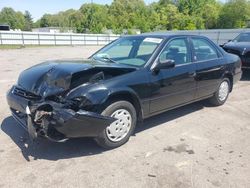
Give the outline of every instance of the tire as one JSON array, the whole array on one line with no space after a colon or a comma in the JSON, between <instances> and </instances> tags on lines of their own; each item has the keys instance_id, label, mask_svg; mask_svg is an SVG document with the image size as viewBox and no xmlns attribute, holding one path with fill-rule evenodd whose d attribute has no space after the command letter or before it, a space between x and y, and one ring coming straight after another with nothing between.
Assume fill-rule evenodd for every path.
<instances>
[{"instance_id":1,"label":"tire","mask_svg":"<svg viewBox=\"0 0 250 188\"><path fill-rule=\"evenodd\" d=\"M224 78L221 82L217 90L214 94L209 100L210 104L212 104L214 106L219 106L223 105L226 101L229 95L230 91L231 83L230 85L230 80L228 78ZM224 84L224 87L226 87L228 88L225 88L225 92L224 94L220 96L220 92L221 92L220 90L223 84ZM227 86L225 86L226 83Z\"/></svg>"},{"instance_id":2,"label":"tire","mask_svg":"<svg viewBox=\"0 0 250 188\"><path fill-rule=\"evenodd\" d=\"M133 133L136 125L137 119L136 111L134 107L130 102L124 101L118 101L110 104L101 114L105 116L111 116L117 118L118 120L114 122L100 133L98 137L95 138L97 144L106 149L110 149L118 147L126 143L129 139L129 138ZM116 134L123 134L121 137L113 136L112 131ZM125 129L125 131L123 130L119 130L121 129ZM122 128L122 127L126 127L127 128ZM118 131L116 130L119 129Z\"/></svg>"}]
</instances>

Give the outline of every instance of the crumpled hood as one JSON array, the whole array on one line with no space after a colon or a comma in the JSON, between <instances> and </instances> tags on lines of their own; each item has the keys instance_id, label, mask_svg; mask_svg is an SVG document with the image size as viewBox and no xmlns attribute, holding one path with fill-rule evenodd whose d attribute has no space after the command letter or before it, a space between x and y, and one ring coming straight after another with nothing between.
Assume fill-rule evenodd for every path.
<instances>
[{"instance_id":1,"label":"crumpled hood","mask_svg":"<svg viewBox=\"0 0 250 188\"><path fill-rule=\"evenodd\" d=\"M42 63L34 66L23 71L20 75L17 83L18 87L30 92L39 96L46 97L51 95L55 95L61 93L70 89L71 85L73 79L81 79L81 85L89 81L89 76L96 74L96 72L109 69L132 69L125 65L107 63L103 63L97 62L90 60L70 60L68 61L51 61ZM93 69L97 69L97 71L90 71Z\"/></svg>"},{"instance_id":2,"label":"crumpled hood","mask_svg":"<svg viewBox=\"0 0 250 188\"><path fill-rule=\"evenodd\" d=\"M242 53L244 51L249 51L250 49L250 42L230 42L226 44L222 47L225 49L228 49L237 50L241 52Z\"/></svg>"}]
</instances>

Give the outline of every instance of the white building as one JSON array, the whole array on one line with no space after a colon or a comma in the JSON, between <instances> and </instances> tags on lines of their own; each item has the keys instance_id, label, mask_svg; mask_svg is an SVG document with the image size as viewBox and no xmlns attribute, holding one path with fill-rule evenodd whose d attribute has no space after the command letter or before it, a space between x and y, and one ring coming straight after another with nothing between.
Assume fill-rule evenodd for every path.
<instances>
[{"instance_id":1,"label":"white building","mask_svg":"<svg viewBox=\"0 0 250 188\"><path fill-rule=\"evenodd\" d=\"M41 28L34 28L33 27L32 32L41 32L56 33L74 33L74 30L72 28L68 28L52 27L43 27Z\"/></svg>"}]
</instances>

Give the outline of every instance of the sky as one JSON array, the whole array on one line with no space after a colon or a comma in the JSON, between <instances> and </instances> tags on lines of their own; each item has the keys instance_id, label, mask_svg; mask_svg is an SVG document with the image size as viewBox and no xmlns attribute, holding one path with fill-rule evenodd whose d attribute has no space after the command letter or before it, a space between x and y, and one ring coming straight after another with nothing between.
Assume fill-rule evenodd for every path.
<instances>
[{"instance_id":1,"label":"sky","mask_svg":"<svg viewBox=\"0 0 250 188\"><path fill-rule=\"evenodd\" d=\"M34 20L35 21L42 17L43 14L48 13L52 14L69 9L73 8L74 9L79 9L82 4L87 3L91 3L91 0L0 0L0 10L4 7L11 7L15 10L25 12L23 11L28 10L31 14ZM113 1L111 0L93 0L94 3L103 4L109 4ZM158 0L143 0L148 4L156 1ZM221 0L222 2L227 0Z\"/></svg>"}]
</instances>

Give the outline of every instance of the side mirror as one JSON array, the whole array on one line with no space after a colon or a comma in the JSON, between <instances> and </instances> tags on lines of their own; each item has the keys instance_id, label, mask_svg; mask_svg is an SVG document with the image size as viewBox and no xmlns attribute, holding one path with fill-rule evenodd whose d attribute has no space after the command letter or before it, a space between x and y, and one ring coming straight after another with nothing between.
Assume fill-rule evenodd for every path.
<instances>
[{"instance_id":1,"label":"side mirror","mask_svg":"<svg viewBox=\"0 0 250 188\"><path fill-rule=\"evenodd\" d=\"M231 42L233 40L228 40L228 42Z\"/></svg>"},{"instance_id":2,"label":"side mirror","mask_svg":"<svg viewBox=\"0 0 250 188\"><path fill-rule=\"evenodd\" d=\"M171 59L166 59L168 60L160 61L159 59L158 63L154 69L156 70L167 69L175 67L175 61Z\"/></svg>"}]
</instances>

